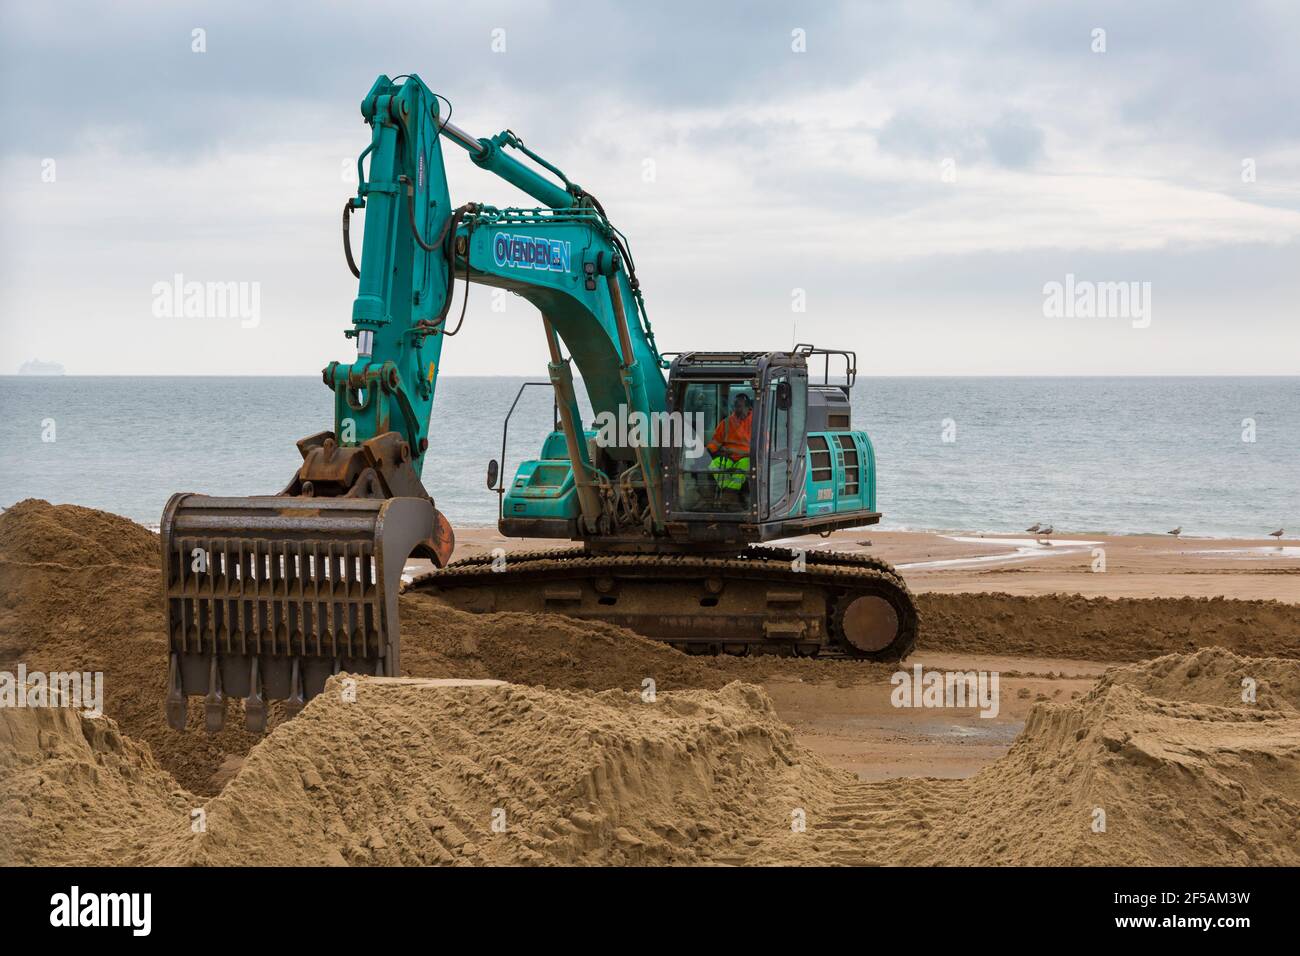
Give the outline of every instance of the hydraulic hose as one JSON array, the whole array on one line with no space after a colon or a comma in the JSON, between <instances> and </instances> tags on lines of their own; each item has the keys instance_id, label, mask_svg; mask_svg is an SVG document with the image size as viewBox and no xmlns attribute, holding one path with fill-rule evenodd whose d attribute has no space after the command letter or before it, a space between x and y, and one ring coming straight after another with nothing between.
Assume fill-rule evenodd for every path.
<instances>
[{"instance_id":1,"label":"hydraulic hose","mask_svg":"<svg viewBox=\"0 0 1300 956\"><path fill-rule=\"evenodd\" d=\"M345 203L342 216L342 236L345 255L348 266L354 277L360 278L359 270L354 259L350 244L350 218L352 211L352 204L350 200Z\"/></svg>"},{"instance_id":2,"label":"hydraulic hose","mask_svg":"<svg viewBox=\"0 0 1300 956\"><path fill-rule=\"evenodd\" d=\"M441 252L449 264L447 286L443 305L437 318L431 321L421 321L418 326L429 331L442 330L445 335L452 336L458 333L464 320L467 308L470 281L467 244L465 276L466 293L463 298L461 314L454 329L448 330L443 329L449 312L454 292L455 276L455 261L451 244L464 217L478 211L479 203L470 202L456 208L444 223L437 239L432 243L426 242L420 234L416 219L414 189L408 176L402 175L397 179L405 189L408 222L412 237L419 247L426 252ZM467 240L472 234L474 224L471 220Z\"/></svg>"}]
</instances>

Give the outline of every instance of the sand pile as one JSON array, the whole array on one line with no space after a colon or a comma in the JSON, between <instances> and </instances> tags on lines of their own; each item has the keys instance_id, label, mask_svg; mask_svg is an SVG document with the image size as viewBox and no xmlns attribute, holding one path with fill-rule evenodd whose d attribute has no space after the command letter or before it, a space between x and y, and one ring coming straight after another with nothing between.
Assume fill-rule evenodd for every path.
<instances>
[{"instance_id":1,"label":"sand pile","mask_svg":"<svg viewBox=\"0 0 1300 956\"><path fill-rule=\"evenodd\" d=\"M158 535L124 518L80 507L27 499L0 515L0 668L25 662L29 670L74 670L105 674L105 712L116 720L125 734L150 745L159 764L190 792L214 794L229 775L227 757L245 755L260 738L244 732L241 704L230 701L226 729L213 737L202 731L202 707L191 706L189 731L180 735L166 727L162 707L165 694L167 644L162 605ZM446 608L426 596L411 594L402 598L403 673L415 676L489 677L565 689L639 689L647 676L662 690L691 687L719 688L731 679L706 663L612 625L580 624L561 617L514 614L475 616Z\"/></svg>"},{"instance_id":2,"label":"sand pile","mask_svg":"<svg viewBox=\"0 0 1300 956\"><path fill-rule=\"evenodd\" d=\"M0 865L26 864L57 865L62 864L113 865L137 857L141 846L162 841L189 826L189 809L197 805L155 761L149 747L123 736L115 722L107 718L87 719L70 708L0 709Z\"/></svg>"},{"instance_id":3,"label":"sand pile","mask_svg":"<svg viewBox=\"0 0 1300 956\"><path fill-rule=\"evenodd\" d=\"M1089 695L1068 704L1038 704L1009 753L973 777L962 781L908 780L843 788L807 846L787 838L756 853L755 862L836 860L855 863L1071 865L1297 865L1300 861L1300 700L1296 695L1300 662L1241 658L1223 650L1209 649L1110 670ZM1267 689L1253 705L1241 701L1241 680L1248 676Z\"/></svg>"},{"instance_id":4,"label":"sand pile","mask_svg":"<svg viewBox=\"0 0 1300 956\"><path fill-rule=\"evenodd\" d=\"M86 721L66 711L0 711L0 862L268 864L736 863L1005 864L1300 864L1300 707L1295 696L1297 662L1240 658L1218 649L1112 669L1088 696L1068 704L1039 704L1009 754L966 781L910 779L862 785L798 747L762 691L749 685L662 694L652 704L627 691L563 692L514 685L440 686L430 681L361 679L355 701L345 701L337 680L295 720L283 724L252 751L223 793L205 800L177 788L143 748L120 736L108 720ZM1244 704L1231 689L1251 677L1276 705ZM806 814L806 833L790 828L795 811ZM193 833L194 810L203 810L205 831Z\"/></svg>"},{"instance_id":5,"label":"sand pile","mask_svg":"<svg viewBox=\"0 0 1300 956\"><path fill-rule=\"evenodd\" d=\"M1291 712L1300 711L1300 659L1244 659L1221 648L1206 648L1193 655L1169 655L1140 663L1115 667L1108 670L1103 684L1126 684L1154 697L1234 708L1239 708L1251 703L1242 694L1248 691L1254 692L1256 710Z\"/></svg>"},{"instance_id":6,"label":"sand pile","mask_svg":"<svg viewBox=\"0 0 1300 956\"><path fill-rule=\"evenodd\" d=\"M158 538L143 527L125 518L109 513L73 505L53 506L41 499L26 499L3 511L0 519L5 561L28 563L56 563L73 568L92 566L145 565L158 569L160 560Z\"/></svg>"},{"instance_id":7,"label":"sand pile","mask_svg":"<svg viewBox=\"0 0 1300 956\"><path fill-rule=\"evenodd\" d=\"M4 710L0 731L0 863L230 864L679 863L741 860L768 834L789 828L791 807L824 802L848 777L800 750L762 691L748 685L659 695L652 703L631 692L560 692L514 685L436 686L437 681L360 679L355 700L346 702L337 679L294 720L282 724L249 754L241 770L219 796L204 801L175 787L144 749L122 738L110 720L84 721L69 711ZM193 832L194 811L202 811L203 832Z\"/></svg>"},{"instance_id":8,"label":"sand pile","mask_svg":"<svg viewBox=\"0 0 1300 956\"><path fill-rule=\"evenodd\" d=\"M191 707L192 731L171 733L162 718L166 655L156 536L135 524L86 509L28 500L0 515L0 666L104 672L107 720L88 721L67 710L0 710L0 862L300 862L391 863L398 862L1293 863L1300 862L1300 664L1265 655L1300 656L1300 609L1266 602L922 595L927 649L1128 660L1204 643L1210 648L1112 668L1092 693L1071 703L1038 705L1009 754L968 780L860 784L799 748L761 690L729 680L791 668L807 680L866 674L858 665L830 662L690 658L618 628L537 615L466 615L418 593L403 596L404 671L421 677L498 678L516 682L504 687L448 687L363 680L358 701L344 702L336 686L264 740L242 733L234 701L226 731L212 738L198 730L202 708ZM647 676L655 681L659 701L647 705L637 694ZM789 828L795 809L807 814L807 833ZM191 833L193 811L205 814L206 831ZM503 810L506 834L492 830L495 809ZM1097 810L1105 812L1105 832L1093 832ZM1241 700L1247 678L1256 700Z\"/></svg>"},{"instance_id":9,"label":"sand pile","mask_svg":"<svg viewBox=\"0 0 1300 956\"><path fill-rule=\"evenodd\" d=\"M161 706L165 693L167 645L162 606L159 540L150 530L122 518L86 508L28 499L0 514L0 666L10 670L20 661L31 671L84 671L104 673L105 710L131 738L149 743L159 763L188 788L204 791L212 774L229 753L245 753L258 739L237 729L242 724L233 718L222 733L211 737L202 732L201 707L191 707L191 732L177 735L166 727Z\"/></svg>"},{"instance_id":10,"label":"sand pile","mask_svg":"<svg viewBox=\"0 0 1300 956\"><path fill-rule=\"evenodd\" d=\"M1254 657L1300 657L1300 606L1273 601L1242 601L1217 598L1089 598L1078 595L1015 596L1006 594L949 594L929 593L916 596L923 624L919 647L928 650L1044 656L1106 661L1137 661L1169 653L1191 653L1203 647L1223 647L1240 655Z\"/></svg>"},{"instance_id":11,"label":"sand pile","mask_svg":"<svg viewBox=\"0 0 1300 956\"><path fill-rule=\"evenodd\" d=\"M493 678L515 683L562 689L641 689L644 678L652 678L658 690L723 687L730 679L708 659L687 656L659 642L649 640L623 628L598 622L581 623L558 615L520 613L472 614L451 608L429 595L410 591L401 599L402 656L403 672L411 676Z\"/></svg>"}]
</instances>

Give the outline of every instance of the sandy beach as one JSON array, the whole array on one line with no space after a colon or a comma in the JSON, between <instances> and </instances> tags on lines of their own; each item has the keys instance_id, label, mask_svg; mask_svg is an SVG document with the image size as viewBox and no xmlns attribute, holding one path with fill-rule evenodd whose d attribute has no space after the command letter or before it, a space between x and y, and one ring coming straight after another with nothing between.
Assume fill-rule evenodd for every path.
<instances>
[{"instance_id":1,"label":"sandy beach","mask_svg":"<svg viewBox=\"0 0 1300 956\"><path fill-rule=\"evenodd\" d=\"M1211 598L1300 604L1300 539L1219 539L1149 535L1114 535L1064 531L1049 536L887 531L863 528L781 541L787 546L874 554L895 564L916 594L1005 594L1018 596L1079 595L1090 598ZM915 713L890 706L887 676L825 682L774 675L762 682L782 715L795 728L799 741L832 763L870 781L905 776L967 777L1006 752L1035 703L1085 694L1107 667L1107 654L1081 649L1078 657L998 653L996 639L988 641L990 653L955 653L932 650L924 635L909 663L937 669L973 669L1002 672L1004 709L991 721L971 711L945 712L942 720L921 722ZM505 551L555 546L556 542L509 539L488 528L457 530L457 557L469 557L501 548ZM413 562L408 568L414 575L428 571L426 562Z\"/></svg>"},{"instance_id":2,"label":"sandy beach","mask_svg":"<svg viewBox=\"0 0 1300 956\"><path fill-rule=\"evenodd\" d=\"M947 863L1117 864L1295 862L1295 764L1300 733L1300 562L1291 543L1061 534L1049 546L1024 537L858 531L789 544L814 548L865 549L896 563L916 594L922 629L917 649L902 665L839 659L690 656L616 626L547 614L468 614L415 587L402 595L402 678L363 678L358 705L340 704L334 683L293 720L273 706L269 736L248 734L233 699L224 731L202 733L202 706L190 706L190 729L177 734L163 720L167 640L159 593L158 535L113 514L28 500L0 515L0 669L102 671L105 717L86 718L71 708L0 709L0 859L9 863L386 864L581 863L927 863L939 852ZM989 700L942 706L899 706L898 683L928 673L981 675L997 688ZM485 530L460 531L457 556L528 546ZM1104 803L1114 836L1090 838L1089 814ZM519 838L495 837L490 814L505 805ZM812 839L790 838L791 806L807 816ZM208 815L208 832L191 834L188 815L200 805ZM1171 831L1162 808L1177 805L1188 823ZM647 677L659 696L644 699Z\"/></svg>"},{"instance_id":3,"label":"sandy beach","mask_svg":"<svg viewBox=\"0 0 1300 956\"><path fill-rule=\"evenodd\" d=\"M1273 600L1300 604L1300 533L1283 539L1218 539L1148 535L1111 535L1059 530L1046 540L1029 535L984 535L961 533L881 531L868 527L836 532L828 537L814 536L786 539L779 544L805 548L871 553L896 565L914 592L1040 594L1069 593L1095 597L1215 597L1244 600ZM473 556L500 547L506 551L562 545L561 541L508 539L491 529L458 529L456 558ZM412 568L426 569L427 565L413 561Z\"/></svg>"}]
</instances>

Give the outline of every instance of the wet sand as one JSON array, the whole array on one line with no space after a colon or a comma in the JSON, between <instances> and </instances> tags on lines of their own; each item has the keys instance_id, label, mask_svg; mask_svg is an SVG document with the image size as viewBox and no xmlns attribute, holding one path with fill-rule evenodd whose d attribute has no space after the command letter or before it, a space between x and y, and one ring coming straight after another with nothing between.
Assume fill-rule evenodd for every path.
<instances>
[{"instance_id":1,"label":"wet sand","mask_svg":"<svg viewBox=\"0 0 1300 956\"><path fill-rule=\"evenodd\" d=\"M1060 530L1043 545L1032 535L976 535L960 532L943 533L884 531L867 528L836 532L828 538L808 536L780 541L782 545L819 549L869 552L898 566L913 592L1038 594L1071 593L1094 597L1218 597L1243 600L1274 600L1300 604L1300 536L1284 539L1212 539L1155 535L1114 535ZM499 547L509 551L561 546L563 542L541 539L507 539L492 529L458 529L456 557L469 557Z\"/></svg>"}]
</instances>

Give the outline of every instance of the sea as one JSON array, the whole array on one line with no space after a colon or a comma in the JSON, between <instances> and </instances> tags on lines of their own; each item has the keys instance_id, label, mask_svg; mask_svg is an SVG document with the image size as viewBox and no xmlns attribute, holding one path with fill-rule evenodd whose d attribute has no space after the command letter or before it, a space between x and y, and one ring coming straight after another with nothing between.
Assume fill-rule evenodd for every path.
<instances>
[{"instance_id":1,"label":"sea","mask_svg":"<svg viewBox=\"0 0 1300 956\"><path fill-rule=\"evenodd\" d=\"M1261 537L1281 527L1300 534L1300 377L859 378L852 394L853 426L869 433L877 456L878 508L885 514L881 528L976 533L1021 532L1035 521L1072 531L1119 534L1161 533L1180 526L1187 537ZM32 497L108 510L155 527L168 496L176 490L228 495L275 494L289 481L299 463L296 440L332 426L332 397L318 377L100 377L27 375L0 377L0 506ZM553 402L547 387L542 376L444 377L439 382L424 482L455 527L489 527L496 523L498 499L486 484L487 460L504 458L506 474L537 452L552 423Z\"/></svg>"}]
</instances>

